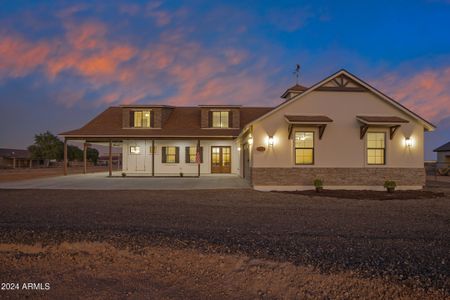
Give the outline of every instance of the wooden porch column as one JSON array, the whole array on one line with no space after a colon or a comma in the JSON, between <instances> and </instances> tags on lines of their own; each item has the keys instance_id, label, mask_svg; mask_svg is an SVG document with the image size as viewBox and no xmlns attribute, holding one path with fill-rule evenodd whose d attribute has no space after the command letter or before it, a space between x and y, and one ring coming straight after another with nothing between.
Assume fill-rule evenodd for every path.
<instances>
[{"instance_id":1,"label":"wooden porch column","mask_svg":"<svg viewBox=\"0 0 450 300\"><path fill-rule=\"evenodd\" d=\"M16 167L16 159L17 158L13 157L13 169L17 168Z\"/></svg>"},{"instance_id":2,"label":"wooden porch column","mask_svg":"<svg viewBox=\"0 0 450 300\"><path fill-rule=\"evenodd\" d=\"M112 174L112 140L110 140L109 143L109 165L108 163L109 169L109 175L111 178Z\"/></svg>"},{"instance_id":3,"label":"wooden porch column","mask_svg":"<svg viewBox=\"0 0 450 300\"><path fill-rule=\"evenodd\" d=\"M155 154L155 141L156 140L152 139L152 176L155 176L155 156L154 158Z\"/></svg>"},{"instance_id":4,"label":"wooden porch column","mask_svg":"<svg viewBox=\"0 0 450 300\"><path fill-rule=\"evenodd\" d=\"M200 145L200 139L198 139L197 143L196 156L196 160L198 156L198 162L197 160L198 166L198 177L200 177L201 161L201 156L199 155L202 155Z\"/></svg>"},{"instance_id":5,"label":"wooden porch column","mask_svg":"<svg viewBox=\"0 0 450 300\"><path fill-rule=\"evenodd\" d=\"M31 170L32 166L32 159L30 159L29 162L29 167Z\"/></svg>"},{"instance_id":6,"label":"wooden porch column","mask_svg":"<svg viewBox=\"0 0 450 300\"><path fill-rule=\"evenodd\" d=\"M84 143L83 146L83 162L84 166L83 173L86 174L87 172L87 143Z\"/></svg>"},{"instance_id":7,"label":"wooden porch column","mask_svg":"<svg viewBox=\"0 0 450 300\"><path fill-rule=\"evenodd\" d=\"M68 157L67 144L67 140L65 137L64 142L64 175L67 175L67 171Z\"/></svg>"}]
</instances>

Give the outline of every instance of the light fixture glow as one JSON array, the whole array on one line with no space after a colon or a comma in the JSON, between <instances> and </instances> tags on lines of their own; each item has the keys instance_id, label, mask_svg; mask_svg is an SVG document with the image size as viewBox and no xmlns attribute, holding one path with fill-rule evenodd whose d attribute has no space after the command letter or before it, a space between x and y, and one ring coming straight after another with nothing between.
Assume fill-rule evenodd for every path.
<instances>
[{"instance_id":1,"label":"light fixture glow","mask_svg":"<svg viewBox=\"0 0 450 300\"><path fill-rule=\"evenodd\" d=\"M405 138L405 146L407 147L411 147L412 145L412 139L408 137L409 138Z\"/></svg>"},{"instance_id":2,"label":"light fixture glow","mask_svg":"<svg viewBox=\"0 0 450 300\"><path fill-rule=\"evenodd\" d=\"M237 150L240 151L241 151L241 147L238 147Z\"/></svg>"},{"instance_id":3,"label":"light fixture glow","mask_svg":"<svg viewBox=\"0 0 450 300\"><path fill-rule=\"evenodd\" d=\"M273 136L269 136L268 140L268 144L269 146L273 146L274 144L274 137Z\"/></svg>"},{"instance_id":4,"label":"light fixture glow","mask_svg":"<svg viewBox=\"0 0 450 300\"><path fill-rule=\"evenodd\" d=\"M253 144L253 139L251 136L248 140L248 144L251 145Z\"/></svg>"}]
</instances>

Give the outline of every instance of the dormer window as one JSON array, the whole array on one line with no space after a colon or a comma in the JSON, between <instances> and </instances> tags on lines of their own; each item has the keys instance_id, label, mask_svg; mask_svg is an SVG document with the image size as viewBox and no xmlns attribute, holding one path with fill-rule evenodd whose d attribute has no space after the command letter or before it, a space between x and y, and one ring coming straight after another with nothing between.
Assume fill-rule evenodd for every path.
<instances>
[{"instance_id":1,"label":"dormer window","mask_svg":"<svg viewBox=\"0 0 450 300\"><path fill-rule=\"evenodd\" d=\"M137 110L132 112L133 118L133 127L136 128L150 128L151 126L151 111L149 110Z\"/></svg>"},{"instance_id":2,"label":"dormer window","mask_svg":"<svg viewBox=\"0 0 450 300\"><path fill-rule=\"evenodd\" d=\"M229 111L212 111L211 114L212 118L211 127L214 128L229 128Z\"/></svg>"}]
</instances>

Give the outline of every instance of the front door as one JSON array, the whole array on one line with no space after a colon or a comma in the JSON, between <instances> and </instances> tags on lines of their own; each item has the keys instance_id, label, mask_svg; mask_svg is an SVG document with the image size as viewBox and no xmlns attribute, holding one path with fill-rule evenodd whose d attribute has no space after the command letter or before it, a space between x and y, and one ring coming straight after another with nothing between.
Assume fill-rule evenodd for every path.
<instances>
[{"instance_id":1,"label":"front door","mask_svg":"<svg viewBox=\"0 0 450 300\"><path fill-rule=\"evenodd\" d=\"M211 173L231 173L231 147L229 146L212 146L211 149Z\"/></svg>"}]
</instances>

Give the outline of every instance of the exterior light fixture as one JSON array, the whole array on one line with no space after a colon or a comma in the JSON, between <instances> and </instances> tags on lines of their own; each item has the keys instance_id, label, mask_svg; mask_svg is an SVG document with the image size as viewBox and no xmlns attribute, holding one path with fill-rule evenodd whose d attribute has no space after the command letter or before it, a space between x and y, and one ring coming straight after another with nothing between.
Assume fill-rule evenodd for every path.
<instances>
[{"instance_id":1,"label":"exterior light fixture","mask_svg":"<svg viewBox=\"0 0 450 300\"><path fill-rule=\"evenodd\" d=\"M409 136L408 138L405 138L405 146L409 148L410 147L412 146L412 140Z\"/></svg>"},{"instance_id":2,"label":"exterior light fixture","mask_svg":"<svg viewBox=\"0 0 450 300\"><path fill-rule=\"evenodd\" d=\"M269 146L273 146L274 144L274 137L273 136L269 136L268 140L268 144Z\"/></svg>"},{"instance_id":3,"label":"exterior light fixture","mask_svg":"<svg viewBox=\"0 0 450 300\"><path fill-rule=\"evenodd\" d=\"M253 144L253 139L251 136L248 140L248 144L251 145Z\"/></svg>"},{"instance_id":4,"label":"exterior light fixture","mask_svg":"<svg viewBox=\"0 0 450 300\"><path fill-rule=\"evenodd\" d=\"M240 151L241 151L241 147L238 147L237 150Z\"/></svg>"}]
</instances>

